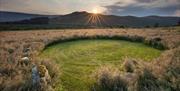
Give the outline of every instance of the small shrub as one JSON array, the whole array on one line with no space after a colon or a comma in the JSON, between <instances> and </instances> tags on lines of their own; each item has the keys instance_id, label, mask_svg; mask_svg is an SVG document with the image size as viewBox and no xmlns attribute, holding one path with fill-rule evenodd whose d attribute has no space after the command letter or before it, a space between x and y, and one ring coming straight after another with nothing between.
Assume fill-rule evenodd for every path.
<instances>
[{"instance_id":1,"label":"small shrub","mask_svg":"<svg viewBox=\"0 0 180 91\"><path fill-rule=\"evenodd\" d=\"M125 58L127 59L124 60L123 66L125 71L128 72L132 72L130 73L134 72L135 68L135 67L137 64L138 63L134 60Z\"/></svg>"},{"instance_id":2,"label":"small shrub","mask_svg":"<svg viewBox=\"0 0 180 91\"><path fill-rule=\"evenodd\" d=\"M97 72L98 74L97 79L94 85L93 86L92 91L128 91L128 84L126 80L122 78L117 70L114 70L111 68L102 67L104 68L102 69L98 72Z\"/></svg>"},{"instance_id":3,"label":"small shrub","mask_svg":"<svg viewBox=\"0 0 180 91\"><path fill-rule=\"evenodd\" d=\"M138 91L160 91L160 89L157 78L148 70L146 69L144 69L143 73L139 75L139 77L137 79L137 84L136 82L137 90Z\"/></svg>"},{"instance_id":4,"label":"small shrub","mask_svg":"<svg viewBox=\"0 0 180 91\"><path fill-rule=\"evenodd\" d=\"M160 37L156 37L154 38L146 38L144 41L144 43L158 49L162 50L167 49L165 45L162 43L162 39Z\"/></svg>"}]
</instances>

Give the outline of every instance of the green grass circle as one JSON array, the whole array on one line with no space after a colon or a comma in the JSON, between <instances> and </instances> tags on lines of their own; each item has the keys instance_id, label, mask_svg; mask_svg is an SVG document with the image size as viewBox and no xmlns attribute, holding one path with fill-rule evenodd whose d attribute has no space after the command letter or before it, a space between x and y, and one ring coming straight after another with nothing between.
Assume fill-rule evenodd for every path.
<instances>
[{"instance_id":1,"label":"green grass circle","mask_svg":"<svg viewBox=\"0 0 180 91\"><path fill-rule=\"evenodd\" d=\"M127 57L132 58L141 59L145 61L149 61L153 59L158 57L161 53L162 51L153 48L149 46L145 45L141 43L137 43L119 40L107 40L98 39L94 40L80 40L68 42L61 43L54 45L50 46L41 53L40 56L42 58L46 58L50 59L54 61L59 65L61 73L60 77L61 85L63 86L63 90L68 91L88 91L88 84L92 82L90 76L95 70L104 65L109 65L117 67L120 67L123 58Z\"/></svg>"}]
</instances>

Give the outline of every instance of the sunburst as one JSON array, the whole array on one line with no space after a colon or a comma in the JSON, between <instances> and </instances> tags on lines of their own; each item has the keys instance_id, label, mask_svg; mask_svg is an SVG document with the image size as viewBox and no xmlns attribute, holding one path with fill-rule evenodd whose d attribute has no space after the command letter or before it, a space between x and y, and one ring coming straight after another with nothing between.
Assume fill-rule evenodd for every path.
<instances>
[{"instance_id":1,"label":"sunburst","mask_svg":"<svg viewBox=\"0 0 180 91\"><path fill-rule=\"evenodd\" d=\"M97 8L93 8L95 9L92 9L91 14L87 16L87 20L86 25L88 25L98 27L96 26L101 27L105 26L103 25L108 25L104 18L106 18L104 16L100 14L100 13L103 11Z\"/></svg>"},{"instance_id":2,"label":"sunburst","mask_svg":"<svg viewBox=\"0 0 180 91\"><path fill-rule=\"evenodd\" d=\"M98 14L99 13L97 9L96 8L92 10L93 15L94 14Z\"/></svg>"}]
</instances>

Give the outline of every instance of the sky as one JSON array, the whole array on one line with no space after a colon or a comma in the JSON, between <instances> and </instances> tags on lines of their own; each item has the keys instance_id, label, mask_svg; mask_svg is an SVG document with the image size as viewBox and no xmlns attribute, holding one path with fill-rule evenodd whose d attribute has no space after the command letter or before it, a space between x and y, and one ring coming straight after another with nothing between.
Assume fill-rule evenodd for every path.
<instances>
[{"instance_id":1,"label":"sky","mask_svg":"<svg viewBox=\"0 0 180 91\"><path fill-rule=\"evenodd\" d=\"M168 16L180 16L180 0L0 0L0 11L7 11L20 12L38 14L54 15L59 14L67 14L76 11L84 11L91 12L96 11L99 13L111 15L128 16L126 15L137 16L147 16L151 15Z\"/></svg>"}]
</instances>

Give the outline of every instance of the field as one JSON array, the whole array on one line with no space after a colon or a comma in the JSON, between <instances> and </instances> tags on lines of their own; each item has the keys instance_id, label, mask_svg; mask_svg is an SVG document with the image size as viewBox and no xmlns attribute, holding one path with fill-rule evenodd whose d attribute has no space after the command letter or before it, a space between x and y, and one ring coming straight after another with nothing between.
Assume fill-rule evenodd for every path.
<instances>
[{"instance_id":1,"label":"field","mask_svg":"<svg viewBox=\"0 0 180 91\"><path fill-rule=\"evenodd\" d=\"M61 73L60 78L64 87L65 88L69 91L89 91L88 86L92 81L93 80L91 76L99 67L107 65L110 66L115 67L120 69L121 67L123 58L127 57L132 58L141 59L146 61L150 61L154 58L156 58L160 55L161 51L139 43L133 43L125 41L115 40L82 40L78 41L75 41L62 43L52 46L48 47L47 49L42 52L41 57L45 59L50 59L55 61L59 65L60 69L59 69Z\"/></svg>"},{"instance_id":2,"label":"field","mask_svg":"<svg viewBox=\"0 0 180 91\"><path fill-rule=\"evenodd\" d=\"M110 91L118 89L123 89L123 91L132 91L133 88L136 91L178 91L180 82L179 76L180 66L180 27L172 27L170 28L149 28L135 29L131 28L119 29L74 29L52 30L7 31L1 31L0 34L0 91L35 91L32 82L32 69L34 65L39 66L45 66L49 72L51 79L49 83L40 86L40 88L36 88L36 90L41 91L50 91L54 89L57 91L61 90L74 91L84 91L88 89L92 89L92 91ZM30 63L27 65L19 65L20 60L25 56L29 57ZM87 86L84 81L84 80L90 80ZM30 51L26 52L27 48ZM113 87L117 85L117 88ZM79 81L75 81L78 79Z\"/></svg>"}]
</instances>

